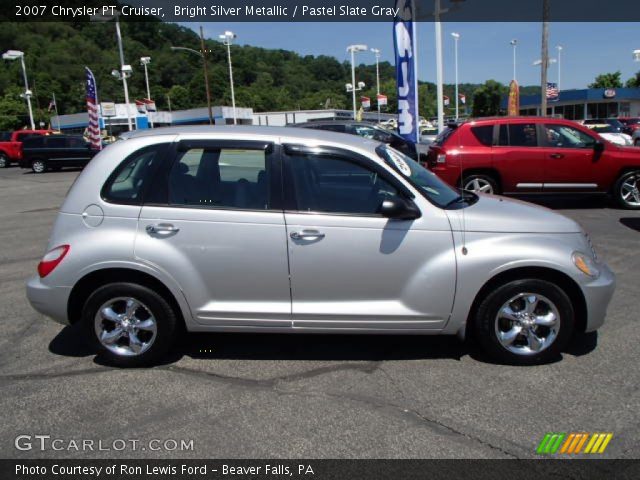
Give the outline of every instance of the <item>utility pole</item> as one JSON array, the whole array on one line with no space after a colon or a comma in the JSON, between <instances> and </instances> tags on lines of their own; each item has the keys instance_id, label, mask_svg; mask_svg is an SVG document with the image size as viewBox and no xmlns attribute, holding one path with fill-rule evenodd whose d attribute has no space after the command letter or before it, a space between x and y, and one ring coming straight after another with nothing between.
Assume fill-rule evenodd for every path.
<instances>
[{"instance_id":1,"label":"utility pole","mask_svg":"<svg viewBox=\"0 0 640 480\"><path fill-rule=\"evenodd\" d=\"M543 14L542 37L541 66L541 116L547 116L547 96L546 92L547 88L547 79L549 61L548 50L548 24L550 8L549 4L549 0L543 0Z\"/></svg>"},{"instance_id":2,"label":"utility pole","mask_svg":"<svg viewBox=\"0 0 640 480\"><path fill-rule=\"evenodd\" d=\"M213 115L211 101L211 97L209 83L208 75L207 58L204 40L203 29L200 25L200 30L201 50L203 61L205 81L206 94L207 100L209 121L210 125L213 125Z\"/></svg>"}]
</instances>

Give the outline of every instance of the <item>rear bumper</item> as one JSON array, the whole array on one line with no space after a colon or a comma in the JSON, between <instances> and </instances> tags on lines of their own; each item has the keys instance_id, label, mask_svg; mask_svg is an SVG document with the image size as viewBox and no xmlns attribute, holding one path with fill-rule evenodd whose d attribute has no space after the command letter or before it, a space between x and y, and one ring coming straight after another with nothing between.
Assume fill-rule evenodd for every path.
<instances>
[{"instance_id":1,"label":"rear bumper","mask_svg":"<svg viewBox=\"0 0 640 480\"><path fill-rule=\"evenodd\" d=\"M69 323L67 308L69 296L71 292L71 287L54 287L46 285L42 282L39 276L37 275L29 279L26 286L26 291L27 297L31 305L35 310L61 324L68 325Z\"/></svg>"},{"instance_id":2,"label":"rear bumper","mask_svg":"<svg viewBox=\"0 0 640 480\"><path fill-rule=\"evenodd\" d=\"M600 276L595 280L589 283L582 285L582 288L585 298L587 310L587 319L586 332L594 331L603 325L606 315L607 308L615 290L615 275L606 264L602 264L600 270Z\"/></svg>"}]
</instances>

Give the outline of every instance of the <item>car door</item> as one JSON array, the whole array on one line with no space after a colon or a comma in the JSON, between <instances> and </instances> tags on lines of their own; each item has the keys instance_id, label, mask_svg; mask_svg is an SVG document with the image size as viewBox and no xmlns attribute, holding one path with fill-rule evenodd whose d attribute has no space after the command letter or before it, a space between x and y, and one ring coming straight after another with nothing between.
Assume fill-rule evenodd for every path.
<instances>
[{"instance_id":1,"label":"car door","mask_svg":"<svg viewBox=\"0 0 640 480\"><path fill-rule=\"evenodd\" d=\"M503 193L533 193L542 191L544 177L544 155L538 141L538 133L536 124L532 122L520 121L516 122L510 121L506 123L500 123L496 133L497 137L492 152L494 166L500 175Z\"/></svg>"},{"instance_id":2,"label":"car door","mask_svg":"<svg viewBox=\"0 0 640 480\"><path fill-rule=\"evenodd\" d=\"M152 194L141 210L135 247L136 256L155 266L174 278L184 293L196 323L221 327L291 327L291 305L286 236L279 184L280 170L274 145L268 141L242 141L185 140L178 142L165 170L156 180Z\"/></svg>"},{"instance_id":3,"label":"car door","mask_svg":"<svg viewBox=\"0 0 640 480\"><path fill-rule=\"evenodd\" d=\"M67 137L67 151L64 153L69 157L68 163L77 166L85 166L91 159L93 157L94 153L89 142L80 137Z\"/></svg>"},{"instance_id":4,"label":"car door","mask_svg":"<svg viewBox=\"0 0 640 480\"><path fill-rule=\"evenodd\" d=\"M596 160L596 153L594 149L596 138L577 128L560 123L546 123L541 126L541 138L543 143L544 163L544 191L548 192L573 191L595 191L598 186L594 179L594 164Z\"/></svg>"},{"instance_id":5,"label":"car door","mask_svg":"<svg viewBox=\"0 0 640 480\"><path fill-rule=\"evenodd\" d=\"M401 331L442 329L452 309L455 287L455 262L450 226L443 211L436 208L421 196L414 196L406 186L382 167L371 160L347 151L329 148L309 148L298 145L288 145L285 149L285 215L289 248L293 323L294 328L320 328L397 330ZM414 221L385 219L377 213L382 201L393 196L412 197L424 214Z\"/></svg>"}]
</instances>

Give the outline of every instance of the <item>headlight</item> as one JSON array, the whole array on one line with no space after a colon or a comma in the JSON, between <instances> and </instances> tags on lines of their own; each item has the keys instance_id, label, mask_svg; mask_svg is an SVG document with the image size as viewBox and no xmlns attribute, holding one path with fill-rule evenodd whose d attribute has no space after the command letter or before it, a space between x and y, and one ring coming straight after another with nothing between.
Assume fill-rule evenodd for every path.
<instances>
[{"instance_id":1,"label":"headlight","mask_svg":"<svg viewBox=\"0 0 640 480\"><path fill-rule=\"evenodd\" d=\"M588 276L593 278L597 278L600 273L595 262L592 258L587 255L580 252L574 252L572 256L572 260L575 266L583 273Z\"/></svg>"}]
</instances>

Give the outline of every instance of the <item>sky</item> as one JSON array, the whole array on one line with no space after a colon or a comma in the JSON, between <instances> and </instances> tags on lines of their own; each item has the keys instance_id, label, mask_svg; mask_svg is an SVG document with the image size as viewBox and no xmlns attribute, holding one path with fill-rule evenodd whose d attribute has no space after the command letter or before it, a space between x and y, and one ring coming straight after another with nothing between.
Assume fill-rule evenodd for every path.
<instances>
[{"instance_id":1,"label":"sky","mask_svg":"<svg viewBox=\"0 0 640 480\"><path fill-rule=\"evenodd\" d=\"M540 81L540 67L532 64L540 57L541 23L443 23L444 83L454 83L454 40L450 33L459 32L459 83L480 83L492 78L507 85L512 78L513 62L511 39L517 39L516 77L520 85L538 85ZM382 51L382 59L394 63L392 29L391 23L374 22L327 23L203 23L205 37L217 39L220 33L230 29L238 36L237 43L270 48L292 50L303 55L331 55L341 61L350 60L345 48L350 44L363 43ZM640 23L551 23L549 41L550 57L557 57L556 45L563 46L561 58L561 89L586 88L598 74L620 70L624 82L640 69L640 64L632 60L632 51L640 48ZM419 80L435 82L434 24L420 22L418 26ZM375 59L372 53L357 54L357 63L375 64ZM552 64L549 71L549 81L558 81L558 65ZM183 23L188 27L198 31L199 23Z\"/></svg>"}]
</instances>

